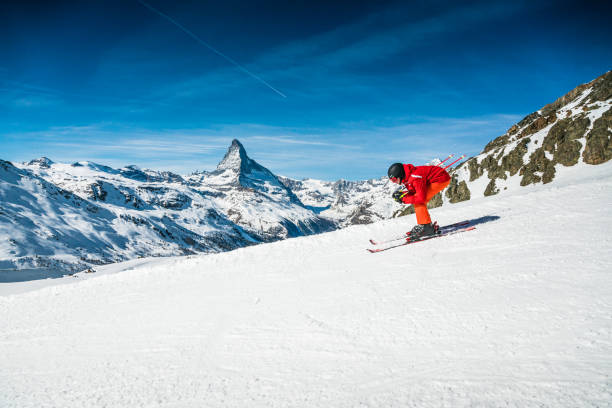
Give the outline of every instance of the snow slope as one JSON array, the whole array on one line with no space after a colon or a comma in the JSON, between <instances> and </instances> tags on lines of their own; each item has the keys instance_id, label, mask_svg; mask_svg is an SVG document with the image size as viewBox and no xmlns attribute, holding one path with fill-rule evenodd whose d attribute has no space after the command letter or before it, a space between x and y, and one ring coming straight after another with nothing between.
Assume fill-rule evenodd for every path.
<instances>
[{"instance_id":1,"label":"snow slope","mask_svg":"<svg viewBox=\"0 0 612 408\"><path fill-rule=\"evenodd\" d=\"M457 407L466 406L567 407L612 406L612 398L612 222L612 164L608 163L581 171L573 171L547 185L534 185L500 196L476 199L432 210L432 214L442 225L469 218L477 230L375 254L365 252L368 237L383 239L404 233L415 220L410 216L216 254L133 261L101 267L96 273L45 281L0 284L0 407L357 407Z\"/></svg>"}]
</instances>

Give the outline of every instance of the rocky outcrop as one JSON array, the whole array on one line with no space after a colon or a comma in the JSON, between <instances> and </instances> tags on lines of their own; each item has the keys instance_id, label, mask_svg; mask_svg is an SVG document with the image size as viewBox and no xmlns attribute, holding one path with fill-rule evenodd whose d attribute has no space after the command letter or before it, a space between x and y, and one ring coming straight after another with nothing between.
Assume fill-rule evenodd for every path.
<instances>
[{"instance_id":1,"label":"rocky outcrop","mask_svg":"<svg viewBox=\"0 0 612 408\"><path fill-rule=\"evenodd\" d=\"M496 185L495 180L496 179L491 179L486 188L484 192L484 196L490 196L499 193L499 190Z\"/></svg>"},{"instance_id":2,"label":"rocky outcrop","mask_svg":"<svg viewBox=\"0 0 612 408\"><path fill-rule=\"evenodd\" d=\"M519 175L523 176L520 182L521 186L543 182L541 183L545 184L550 183L553 179L555 175L555 171L554 162L547 158L543 148L538 148L529 158L529 160L526 165L522 167Z\"/></svg>"},{"instance_id":3,"label":"rocky outcrop","mask_svg":"<svg viewBox=\"0 0 612 408\"><path fill-rule=\"evenodd\" d=\"M458 181L458 177L454 176L451 179L451 181L444 194L448 199L450 203L456 203L469 200L471 197L471 193L469 189L465 180Z\"/></svg>"},{"instance_id":4,"label":"rocky outcrop","mask_svg":"<svg viewBox=\"0 0 612 408\"><path fill-rule=\"evenodd\" d=\"M592 130L586 135L586 145L582 155L584 162L593 165L601 164L606 162L612 158L612 108L606 111L601 117L594 122Z\"/></svg>"},{"instance_id":5,"label":"rocky outcrop","mask_svg":"<svg viewBox=\"0 0 612 408\"><path fill-rule=\"evenodd\" d=\"M566 166L572 166L576 164L580 156L580 151L583 145L577 140L584 137L587 129L590 123L589 119L580 114L575 117L566 119L561 119L554 124L543 141L543 148L548 152L553 154L553 162L562 164Z\"/></svg>"}]
</instances>

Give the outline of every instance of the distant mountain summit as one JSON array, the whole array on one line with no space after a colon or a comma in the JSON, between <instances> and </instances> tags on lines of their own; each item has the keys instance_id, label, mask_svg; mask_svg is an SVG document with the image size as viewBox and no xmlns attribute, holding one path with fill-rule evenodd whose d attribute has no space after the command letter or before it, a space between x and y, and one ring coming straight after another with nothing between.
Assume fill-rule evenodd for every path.
<instances>
[{"instance_id":1,"label":"distant mountain summit","mask_svg":"<svg viewBox=\"0 0 612 408\"><path fill-rule=\"evenodd\" d=\"M28 165L33 166L38 166L44 168L49 168L53 163L54 162L45 157L40 157L42 158L35 159L28 162Z\"/></svg>"},{"instance_id":2,"label":"distant mountain summit","mask_svg":"<svg viewBox=\"0 0 612 408\"><path fill-rule=\"evenodd\" d=\"M239 174L246 174L250 173L254 170L267 170L249 158L242 144L237 139L233 139L225 155L217 166L216 171L223 171L230 170Z\"/></svg>"},{"instance_id":3,"label":"distant mountain summit","mask_svg":"<svg viewBox=\"0 0 612 408\"><path fill-rule=\"evenodd\" d=\"M283 196L296 205L304 206L294 193L281 182L277 176L265 167L253 160L248 156L244 147L237 139L234 139L224 157L219 163L214 171L207 174L204 179L207 184L214 185L220 187L232 188L239 187L252 189L278 199L282 200Z\"/></svg>"}]
</instances>

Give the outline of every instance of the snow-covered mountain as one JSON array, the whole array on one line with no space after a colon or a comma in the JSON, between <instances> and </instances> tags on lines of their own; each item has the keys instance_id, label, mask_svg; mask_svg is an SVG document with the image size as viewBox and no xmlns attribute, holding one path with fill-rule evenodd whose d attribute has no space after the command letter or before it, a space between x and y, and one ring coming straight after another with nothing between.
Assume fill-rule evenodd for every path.
<instances>
[{"instance_id":1,"label":"snow-covered mountain","mask_svg":"<svg viewBox=\"0 0 612 408\"><path fill-rule=\"evenodd\" d=\"M174 173L143 170L133 166L116 169L90 162L63 164L44 158L17 165L4 161L0 162L0 236L10 237L0 244L0 271L21 270L23 279L58 275L98 265L146 256L163 256L223 251L256 243L328 231L337 227L335 223L311 211L268 170L248 157L242 145L235 139L215 171L183 177Z\"/></svg>"},{"instance_id":2,"label":"snow-covered mountain","mask_svg":"<svg viewBox=\"0 0 612 408\"><path fill-rule=\"evenodd\" d=\"M288 178L279 177L282 183L292 190L304 204L321 215L334 220L341 226L371 223L380 220L390 218L401 206L389 198L397 186L388 182L386 177L361 181L353 181L339 180L335 182L329 182L312 179L296 180Z\"/></svg>"},{"instance_id":3,"label":"snow-covered mountain","mask_svg":"<svg viewBox=\"0 0 612 408\"><path fill-rule=\"evenodd\" d=\"M214 172L191 175L185 178L186 182L198 191L204 192L211 191L215 192L217 197L216 204L229 219L239 225L251 235L262 241L269 241L328 231L336 228L335 223L316 214L304 206L291 190L281 183L276 175L247 156L245 149L238 140L233 140L227 153Z\"/></svg>"}]
</instances>

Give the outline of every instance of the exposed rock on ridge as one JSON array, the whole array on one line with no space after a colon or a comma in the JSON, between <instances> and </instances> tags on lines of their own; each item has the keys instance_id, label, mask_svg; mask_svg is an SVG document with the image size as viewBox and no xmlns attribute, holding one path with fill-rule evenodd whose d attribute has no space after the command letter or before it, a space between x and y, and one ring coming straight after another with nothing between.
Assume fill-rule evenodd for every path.
<instances>
[{"instance_id":1,"label":"exposed rock on ridge","mask_svg":"<svg viewBox=\"0 0 612 408\"><path fill-rule=\"evenodd\" d=\"M467 183L462 193L449 187L446 193L450 203L469 199L470 195L465 194L465 189L485 175L489 180L484 190L475 194L492 195L499 193L499 186L518 174L521 186L537 183L548 183L555 179L556 165L573 166L581 161L587 164L594 165L604 163L612 158L611 130L612 106L612 70L585 85L580 86L540 110L529 115L509 129L507 133L490 142L479 156L470 158L466 163L455 170L459 184L462 180Z\"/></svg>"}]
</instances>

